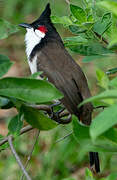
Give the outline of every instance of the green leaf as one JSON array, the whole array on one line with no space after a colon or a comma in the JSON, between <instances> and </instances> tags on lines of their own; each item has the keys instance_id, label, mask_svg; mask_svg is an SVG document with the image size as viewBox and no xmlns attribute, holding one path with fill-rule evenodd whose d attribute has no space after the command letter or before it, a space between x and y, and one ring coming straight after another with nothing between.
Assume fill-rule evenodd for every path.
<instances>
[{"instance_id":1,"label":"green leaf","mask_svg":"<svg viewBox=\"0 0 117 180\"><path fill-rule=\"evenodd\" d=\"M0 77L1 77L7 73L11 66L12 66L13 62L11 62L7 56L0 54Z\"/></svg>"},{"instance_id":2,"label":"green leaf","mask_svg":"<svg viewBox=\"0 0 117 180\"><path fill-rule=\"evenodd\" d=\"M97 34L102 35L106 30L107 32L107 30L111 25L112 21L111 23L111 17L112 19L111 14L112 13L107 13L105 14L104 14L102 18L95 23L93 28L94 32L99 33Z\"/></svg>"},{"instance_id":3,"label":"green leaf","mask_svg":"<svg viewBox=\"0 0 117 180\"><path fill-rule=\"evenodd\" d=\"M86 22L87 20L86 12L80 7L70 4L70 9L72 14L79 22L80 23Z\"/></svg>"},{"instance_id":4,"label":"green leaf","mask_svg":"<svg viewBox=\"0 0 117 180\"><path fill-rule=\"evenodd\" d=\"M78 53L82 55L88 56L97 55L103 55L107 54L112 53L112 52L101 45L102 44L92 42L90 43L86 43L82 45L72 46L71 45L70 50L76 53Z\"/></svg>"},{"instance_id":5,"label":"green leaf","mask_svg":"<svg viewBox=\"0 0 117 180\"><path fill-rule=\"evenodd\" d=\"M111 50L116 50L117 48L117 33L116 35L117 31L112 33L114 34L111 36L111 42L110 40L109 44L107 48Z\"/></svg>"},{"instance_id":6,"label":"green leaf","mask_svg":"<svg viewBox=\"0 0 117 180\"><path fill-rule=\"evenodd\" d=\"M87 30L91 30L93 26L94 23L90 22L87 22L82 24L84 25L82 26L86 27Z\"/></svg>"},{"instance_id":7,"label":"green leaf","mask_svg":"<svg viewBox=\"0 0 117 180\"><path fill-rule=\"evenodd\" d=\"M98 5L103 7L110 11L115 15L117 16L117 2L113 1L102 1L98 3Z\"/></svg>"},{"instance_id":8,"label":"green leaf","mask_svg":"<svg viewBox=\"0 0 117 180\"><path fill-rule=\"evenodd\" d=\"M87 168L86 167L85 174L86 179L84 180L95 180L93 177L93 175L91 171Z\"/></svg>"},{"instance_id":9,"label":"green leaf","mask_svg":"<svg viewBox=\"0 0 117 180\"><path fill-rule=\"evenodd\" d=\"M23 125L23 123L19 117L19 115L17 115L11 119L8 125L8 128L11 134L15 134L18 135L19 134L21 129Z\"/></svg>"},{"instance_id":10,"label":"green leaf","mask_svg":"<svg viewBox=\"0 0 117 180\"><path fill-rule=\"evenodd\" d=\"M106 73L108 75L117 73L117 68L111 68L113 69L109 69Z\"/></svg>"},{"instance_id":11,"label":"green leaf","mask_svg":"<svg viewBox=\"0 0 117 180\"><path fill-rule=\"evenodd\" d=\"M43 112L36 109L34 109L30 107L22 106L22 110L24 114L24 117L27 122L33 126L31 127L38 128L40 130L49 130L54 128L57 127L58 124L54 121L47 117Z\"/></svg>"},{"instance_id":12,"label":"green leaf","mask_svg":"<svg viewBox=\"0 0 117 180\"><path fill-rule=\"evenodd\" d=\"M102 70L98 69L97 71L96 69L96 72L98 83L99 86L105 89L108 89L109 80L107 76Z\"/></svg>"},{"instance_id":13,"label":"green leaf","mask_svg":"<svg viewBox=\"0 0 117 180\"><path fill-rule=\"evenodd\" d=\"M92 102L94 108L98 107L102 106L100 107L106 107L104 106L108 107L110 105L108 103L104 102L102 102L97 100Z\"/></svg>"},{"instance_id":14,"label":"green leaf","mask_svg":"<svg viewBox=\"0 0 117 180\"><path fill-rule=\"evenodd\" d=\"M117 88L117 77L116 77L110 81L109 84L109 85Z\"/></svg>"},{"instance_id":15,"label":"green leaf","mask_svg":"<svg viewBox=\"0 0 117 180\"><path fill-rule=\"evenodd\" d=\"M3 19L0 19L0 28L1 26L0 31L0 39L2 39L6 38L11 34L18 32L18 30L17 26L13 25L7 21Z\"/></svg>"},{"instance_id":16,"label":"green leaf","mask_svg":"<svg viewBox=\"0 0 117 180\"><path fill-rule=\"evenodd\" d=\"M115 104L107 108L97 116L96 116L92 122L91 126L90 127L90 134L93 140L94 140L99 136L109 129L116 124L117 124L117 104Z\"/></svg>"},{"instance_id":17,"label":"green leaf","mask_svg":"<svg viewBox=\"0 0 117 180\"><path fill-rule=\"evenodd\" d=\"M83 44L88 42L88 40L80 36L73 36L75 37L70 37L64 38L64 45L67 47L69 47L73 45Z\"/></svg>"},{"instance_id":18,"label":"green leaf","mask_svg":"<svg viewBox=\"0 0 117 180\"><path fill-rule=\"evenodd\" d=\"M83 140L87 140L90 139L89 131L89 127L82 124L82 125L78 122L78 118L77 117L73 115L73 119L72 117L73 121L73 129L74 133L77 138L77 139L80 144Z\"/></svg>"},{"instance_id":19,"label":"green leaf","mask_svg":"<svg viewBox=\"0 0 117 180\"><path fill-rule=\"evenodd\" d=\"M111 141L117 144L117 129L115 128L110 128L110 129L105 132L104 132L103 136L107 138Z\"/></svg>"},{"instance_id":20,"label":"green leaf","mask_svg":"<svg viewBox=\"0 0 117 180\"><path fill-rule=\"evenodd\" d=\"M108 57L107 55L95 55L93 56L85 56L82 61L85 63L90 62L96 60L98 60Z\"/></svg>"},{"instance_id":21,"label":"green leaf","mask_svg":"<svg viewBox=\"0 0 117 180\"><path fill-rule=\"evenodd\" d=\"M113 16L112 26L110 28L108 32L108 40L109 42L108 49L115 50L117 49L117 34L116 21L116 17Z\"/></svg>"},{"instance_id":22,"label":"green leaf","mask_svg":"<svg viewBox=\"0 0 117 180\"><path fill-rule=\"evenodd\" d=\"M63 97L61 93L50 83L46 81L42 80L23 78L4 78L0 80L0 94L1 96L17 98L17 99L33 103L43 103L51 101L57 99L61 99Z\"/></svg>"},{"instance_id":23,"label":"green leaf","mask_svg":"<svg viewBox=\"0 0 117 180\"><path fill-rule=\"evenodd\" d=\"M6 98L0 97L0 107L6 106L9 102L10 101Z\"/></svg>"},{"instance_id":24,"label":"green leaf","mask_svg":"<svg viewBox=\"0 0 117 180\"><path fill-rule=\"evenodd\" d=\"M111 174L106 178L104 179L107 180L116 180L117 178L117 173L113 173Z\"/></svg>"},{"instance_id":25,"label":"green leaf","mask_svg":"<svg viewBox=\"0 0 117 180\"><path fill-rule=\"evenodd\" d=\"M117 90L107 90L97 95L87 99L83 101L83 102L79 104L79 108L80 107L84 104L89 103L87 102L92 102L96 100L110 99L110 98L114 99L117 98Z\"/></svg>"},{"instance_id":26,"label":"green leaf","mask_svg":"<svg viewBox=\"0 0 117 180\"><path fill-rule=\"evenodd\" d=\"M32 79L36 79L41 75L44 73L41 71L39 72L38 72L31 74L28 78Z\"/></svg>"},{"instance_id":27,"label":"green leaf","mask_svg":"<svg viewBox=\"0 0 117 180\"><path fill-rule=\"evenodd\" d=\"M73 23L68 16L59 17L57 16L51 16L52 22L55 23L56 23L68 26L73 24Z\"/></svg>"},{"instance_id":28,"label":"green leaf","mask_svg":"<svg viewBox=\"0 0 117 180\"><path fill-rule=\"evenodd\" d=\"M75 138L82 148L84 152L84 153L92 151L95 152L116 152L117 150L117 140L116 142L111 140L106 134L104 134L100 137L97 138L96 141L92 141L91 136L90 138L89 130L90 130L88 126L85 126L81 124L78 122L78 118L74 116L72 116L73 118L72 117L73 131L74 133L73 134ZM97 127L94 128L97 129ZM99 124L98 125L99 127Z\"/></svg>"},{"instance_id":29,"label":"green leaf","mask_svg":"<svg viewBox=\"0 0 117 180\"><path fill-rule=\"evenodd\" d=\"M0 150L3 150L9 147L8 143L6 143L0 146ZM0 134L0 141L2 141L5 137L4 136Z\"/></svg>"},{"instance_id":30,"label":"green leaf","mask_svg":"<svg viewBox=\"0 0 117 180\"><path fill-rule=\"evenodd\" d=\"M87 21L90 22L94 23L93 15L91 14L87 17Z\"/></svg>"},{"instance_id":31,"label":"green leaf","mask_svg":"<svg viewBox=\"0 0 117 180\"><path fill-rule=\"evenodd\" d=\"M83 26L70 25L69 28L69 29L72 33L77 35L77 34L86 32L87 30L87 28Z\"/></svg>"}]
</instances>

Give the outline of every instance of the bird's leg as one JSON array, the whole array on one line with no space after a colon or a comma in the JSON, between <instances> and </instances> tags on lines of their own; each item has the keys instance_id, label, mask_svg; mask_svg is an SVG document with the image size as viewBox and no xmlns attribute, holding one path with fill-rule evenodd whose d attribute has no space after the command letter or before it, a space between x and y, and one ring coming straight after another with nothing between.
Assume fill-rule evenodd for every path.
<instances>
[{"instance_id":1,"label":"bird's leg","mask_svg":"<svg viewBox=\"0 0 117 180\"><path fill-rule=\"evenodd\" d=\"M61 109L56 112L53 111L51 118L54 120L56 120L56 121L60 119L60 116L59 116L61 112L62 112L66 109L64 108Z\"/></svg>"},{"instance_id":2,"label":"bird's leg","mask_svg":"<svg viewBox=\"0 0 117 180\"><path fill-rule=\"evenodd\" d=\"M94 156L95 164L95 169L97 173L100 172L100 166L99 161L99 157L97 152L94 152Z\"/></svg>"},{"instance_id":3,"label":"bird's leg","mask_svg":"<svg viewBox=\"0 0 117 180\"><path fill-rule=\"evenodd\" d=\"M53 104L52 104L49 106L51 110L51 113L49 114L51 118L53 118L55 113L54 112L54 107L55 107L61 104L61 102L57 102Z\"/></svg>"},{"instance_id":4,"label":"bird's leg","mask_svg":"<svg viewBox=\"0 0 117 180\"><path fill-rule=\"evenodd\" d=\"M71 122L72 118L71 114L69 114L69 115L66 119L58 118L54 118L56 117L52 118L52 119L58 123L61 124L69 124Z\"/></svg>"},{"instance_id":5,"label":"bird's leg","mask_svg":"<svg viewBox=\"0 0 117 180\"><path fill-rule=\"evenodd\" d=\"M94 164L94 153L93 152L89 152L89 154L90 166L91 168Z\"/></svg>"},{"instance_id":6,"label":"bird's leg","mask_svg":"<svg viewBox=\"0 0 117 180\"><path fill-rule=\"evenodd\" d=\"M51 111L51 118L53 116L54 112L54 107L55 107L61 104L61 102L57 102L55 103L50 105Z\"/></svg>"},{"instance_id":7,"label":"bird's leg","mask_svg":"<svg viewBox=\"0 0 117 180\"><path fill-rule=\"evenodd\" d=\"M62 108L56 112L54 112L53 107L57 106L61 104L62 103L58 102L57 103L50 105L51 109L52 109L52 113L50 114L50 118L55 121L59 123L60 124L67 124L71 122L71 115L67 116L69 117L65 119L62 119L60 115L65 109L65 107Z\"/></svg>"}]
</instances>

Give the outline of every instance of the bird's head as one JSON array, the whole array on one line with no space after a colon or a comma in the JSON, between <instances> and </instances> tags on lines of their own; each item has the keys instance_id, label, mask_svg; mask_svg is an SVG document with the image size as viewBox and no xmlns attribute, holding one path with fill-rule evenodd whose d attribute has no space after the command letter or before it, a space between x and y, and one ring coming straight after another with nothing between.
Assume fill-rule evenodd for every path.
<instances>
[{"instance_id":1,"label":"bird's head","mask_svg":"<svg viewBox=\"0 0 117 180\"><path fill-rule=\"evenodd\" d=\"M26 47L26 52L28 57L29 57L34 47L38 44L39 44L42 39L48 34L49 34L49 32L52 27L52 25L50 17L51 13L50 4L48 3L45 9L42 13L41 15L37 20L30 24L26 23L22 23L18 25L24 28L26 28L27 32L25 37Z\"/></svg>"},{"instance_id":2,"label":"bird's head","mask_svg":"<svg viewBox=\"0 0 117 180\"><path fill-rule=\"evenodd\" d=\"M40 38L38 39L43 38L44 38L47 32L48 32L48 28L44 25L37 24L39 25L35 26L34 26L30 24L24 23L23 23L19 25L25 28L26 28L28 34L30 34L29 39L31 35L32 36L36 38Z\"/></svg>"},{"instance_id":3,"label":"bird's head","mask_svg":"<svg viewBox=\"0 0 117 180\"><path fill-rule=\"evenodd\" d=\"M36 34L35 35L40 37L43 38L46 34L48 32L48 28L49 24L51 24L50 16L51 14L50 4L48 3L45 9L42 13L41 15L37 20L30 24L26 23L22 23L18 25L24 28L26 28L27 32L31 32Z\"/></svg>"}]
</instances>

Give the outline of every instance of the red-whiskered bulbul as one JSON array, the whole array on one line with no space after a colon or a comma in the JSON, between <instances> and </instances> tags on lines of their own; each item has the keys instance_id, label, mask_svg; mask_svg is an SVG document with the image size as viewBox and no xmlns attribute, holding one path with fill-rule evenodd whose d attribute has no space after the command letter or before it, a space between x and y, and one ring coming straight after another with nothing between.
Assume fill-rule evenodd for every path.
<instances>
[{"instance_id":1,"label":"red-whiskered bulbul","mask_svg":"<svg viewBox=\"0 0 117 180\"><path fill-rule=\"evenodd\" d=\"M72 58L65 48L61 38L56 29L52 23L50 17L51 13L50 4L48 3L45 9L41 15L37 20L30 24L25 23L19 24L21 26L25 28L26 28L27 32L25 38L26 48L26 52L31 72L34 73L39 71L43 71L44 75L48 78L48 82L49 81L52 83L64 94L64 99L60 100L65 107L71 114L75 114L81 122L87 125L90 125L91 121L91 116L93 109L92 103L88 103L84 105L80 108L78 108L78 105L85 99L90 97L91 95L88 86L86 78L83 72L80 67ZM98 154L94 152L90 152L90 164L91 166L95 165L95 169L97 173L100 171L99 163Z\"/></svg>"}]
</instances>

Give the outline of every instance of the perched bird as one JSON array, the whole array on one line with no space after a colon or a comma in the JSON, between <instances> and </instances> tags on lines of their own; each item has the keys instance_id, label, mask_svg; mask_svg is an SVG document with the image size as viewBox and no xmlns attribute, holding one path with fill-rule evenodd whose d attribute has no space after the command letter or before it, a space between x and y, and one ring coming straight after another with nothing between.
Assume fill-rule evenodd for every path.
<instances>
[{"instance_id":1,"label":"perched bird","mask_svg":"<svg viewBox=\"0 0 117 180\"><path fill-rule=\"evenodd\" d=\"M82 70L79 65L75 62L71 56L67 51L65 48L61 38L56 29L52 23L50 17L51 13L50 4L48 3L45 9L41 15L37 20L30 24L25 23L19 24L21 26L25 28L26 28L27 32L25 36L26 50L27 57L31 72L34 73L39 71L43 71L44 75L48 78L48 82L49 81L55 85L64 95L64 98L60 101L71 114L75 114L81 122L87 125L90 125L91 121L91 116L93 109L92 103L88 103L84 105L80 108L78 108L78 105L85 99L90 97L91 95L88 86L86 78ZM90 164L91 166L95 165L96 172L100 171L99 163L98 154L94 152L90 152Z\"/></svg>"}]
</instances>

